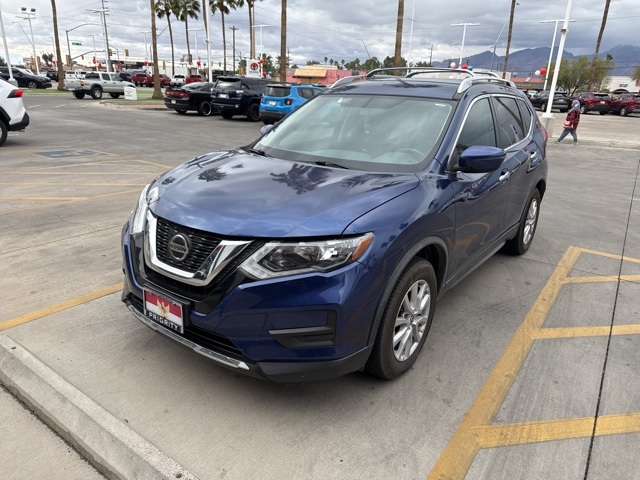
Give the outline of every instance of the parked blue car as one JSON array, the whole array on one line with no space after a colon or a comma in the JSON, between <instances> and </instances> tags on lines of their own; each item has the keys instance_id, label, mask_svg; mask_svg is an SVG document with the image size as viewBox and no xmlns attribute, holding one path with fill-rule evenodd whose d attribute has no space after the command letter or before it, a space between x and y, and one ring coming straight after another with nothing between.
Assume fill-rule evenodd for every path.
<instances>
[{"instance_id":1,"label":"parked blue car","mask_svg":"<svg viewBox=\"0 0 640 480\"><path fill-rule=\"evenodd\" d=\"M510 82L493 77L445 72L444 79L414 74L396 78L376 70L358 82L341 81L288 116L253 143L236 149L207 153L164 174L145 187L121 234L125 280L122 298L135 317L153 329L234 371L279 381L325 379L364 369L381 378L392 379L404 373L414 364L426 340L439 297L498 251L523 255L532 244L547 183L546 134L526 96Z\"/></svg>"},{"instance_id":2,"label":"parked blue car","mask_svg":"<svg viewBox=\"0 0 640 480\"><path fill-rule=\"evenodd\" d=\"M265 125L274 123L280 120L295 110L307 101L322 92L325 88L306 84L272 84L267 86L262 98L260 105L260 117Z\"/></svg>"}]
</instances>

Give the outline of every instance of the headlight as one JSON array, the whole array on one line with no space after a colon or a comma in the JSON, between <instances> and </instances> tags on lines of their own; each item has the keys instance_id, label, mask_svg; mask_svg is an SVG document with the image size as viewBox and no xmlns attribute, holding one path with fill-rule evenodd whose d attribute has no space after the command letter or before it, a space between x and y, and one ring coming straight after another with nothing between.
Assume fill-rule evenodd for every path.
<instances>
[{"instance_id":1,"label":"headlight","mask_svg":"<svg viewBox=\"0 0 640 480\"><path fill-rule=\"evenodd\" d=\"M270 242L255 253L241 265L240 269L247 275L255 279L264 279L311 272L325 272L353 262L364 254L374 237L374 233L368 233L359 237L344 239L310 242Z\"/></svg>"},{"instance_id":2,"label":"headlight","mask_svg":"<svg viewBox=\"0 0 640 480\"><path fill-rule=\"evenodd\" d=\"M138 200L137 206L132 213L132 219L130 227L130 232L133 236L133 234L143 233L145 226L145 222L148 209L147 195L150 185L149 183L142 191Z\"/></svg>"}]
</instances>

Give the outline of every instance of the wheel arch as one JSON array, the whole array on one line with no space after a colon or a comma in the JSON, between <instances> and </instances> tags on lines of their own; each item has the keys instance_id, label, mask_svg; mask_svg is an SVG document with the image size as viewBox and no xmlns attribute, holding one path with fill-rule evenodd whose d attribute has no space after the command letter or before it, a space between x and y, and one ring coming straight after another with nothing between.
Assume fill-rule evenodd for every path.
<instances>
[{"instance_id":1,"label":"wheel arch","mask_svg":"<svg viewBox=\"0 0 640 480\"><path fill-rule=\"evenodd\" d=\"M435 272L437 281L438 297L445 280L448 261L448 250L445 242L441 237L431 236L424 239L409 250L398 263L392 274L389 277L380 297L374 316L367 341L368 347L372 347L376 338L384 310L392 291L400 276L412 259L417 258L421 258L430 262Z\"/></svg>"}]
</instances>

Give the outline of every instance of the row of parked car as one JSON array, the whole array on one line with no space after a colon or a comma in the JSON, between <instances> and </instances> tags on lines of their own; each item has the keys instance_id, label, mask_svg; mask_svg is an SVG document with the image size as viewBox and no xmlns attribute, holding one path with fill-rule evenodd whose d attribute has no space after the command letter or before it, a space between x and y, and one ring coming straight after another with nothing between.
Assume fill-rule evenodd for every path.
<instances>
[{"instance_id":1,"label":"row of parked car","mask_svg":"<svg viewBox=\"0 0 640 480\"><path fill-rule=\"evenodd\" d=\"M601 115L605 115L608 113L616 113L624 117L638 109L640 112L640 94L626 93L618 95L614 100L608 93L586 92L581 93L574 97L569 97L566 93L560 92L555 92L553 100L552 109L556 109L561 112L565 112L569 110L574 99L580 101L580 112L583 114L591 112L597 112ZM530 99L533 106L544 111L547 109L549 98L549 91L541 91L532 95Z\"/></svg>"},{"instance_id":2,"label":"row of parked car","mask_svg":"<svg viewBox=\"0 0 640 480\"><path fill-rule=\"evenodd\" d=\"M235 116L245 116L250 121L257 121L261 120L266 124L272 124L283 118L308 100L322 92L324 87L305 84L277 83L267 79L233 76L220 76L213 83L206 82L192 83L178 88L166 89L164 99L164 105L180 114L185 114L190 111L194 111L203 116L219 114L226 119L230 119Z\"/></svg>"}]
</instances>

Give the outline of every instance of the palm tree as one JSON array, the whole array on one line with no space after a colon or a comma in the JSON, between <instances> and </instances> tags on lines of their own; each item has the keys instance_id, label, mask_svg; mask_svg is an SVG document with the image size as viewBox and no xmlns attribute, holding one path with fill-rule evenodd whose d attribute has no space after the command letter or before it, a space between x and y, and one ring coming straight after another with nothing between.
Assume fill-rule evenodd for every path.
<instances>
[{"instance_id":1,"label":"palm tree","mask_svg":"<svg viewBox=\"0 0 640 480\"><path fill-rule=\"evenodd\" d=\"M590 79L588 89L590 92L593 88L596 66L597 62L602 38L606 24L608 16L608 12L611 0L606 0L601 26L598 37L595 51L592 62L591 69Z\"/></svg>"},{"instance_id":2,"label":"palm tree","mask_svg":"<svg viewBox=\"0 0 640 480\"><path fill-rule=\"evenodd\" d=\"M53 21L55 41L56 53L56 57L58 76L58 90L64 90L64 77L63 64L60 47L58 32L57 15L57 11L56 4L55 0L51 0Z\"/></svg>"},{"instance_id":3,"label":"palm tree","mask_svg":"<svg viewBox=\"0 0 640 480\"><path fill-rule=\"evenodd\" d=\"M150 0L151 22L152 50L153 54L154 80L154 91L152 95L152 99L162 99L163 97L161 90L159 78L159 70L157 50L157 33L155 17L157 10L157 5L154 0ZM173 59L173 42L171 38L172 50L172 61ZM159 4L162 0L158 0ZM172 71L173 69L173 61L172 63ZM164 0L166 4L167 0Z\"/></svg>"},{"instance_id":4,"label":"palm tree","mask_svg":"<svg viewBox=\"0 0 640 480\"><path fill-rule=\"evenodd\" d=\"M176 3L177 9L175 13L179 20L185 23L186 42L187 46L189 63L192 61L190 50L188 20L189 17L195 20L199 19L198 14L200 12L200 4L199 0L177 0Z\"/></svg>"},{"instance_id":5,"label":"palm tree","mask_svg":"<svg viewBox=\"0 0 640 480\"><path fill-rule=\"evenodd\" d=\"M404 0L398 0L398 10L397 21L396 38L394 58L394 66L398 67L401 66L402 60L401 61L402 38L403 23L404 13Z\"/></svg>"},{"instance_id":6,"label":"palm tree","mask_svg":"<svg viewBox=\"0 0 640 480\"><path fill-rule=\"evenodd\" d=\"M508 38L507 42L505 58L502 79L506 78L507 66L511 40L512 36L513 23L515 8L517 2L516 0L512 0L510 15L509 26Z\"/></svg>"},{"instance_id":7,"label":"palm tree","mask_svg":"<svg viewBox=\"0 0 640 480\"><path fill-rule=\"evenodd\" d=\"M158 0L153 7L154 0L150 0L155 12L155 14L161 19L166 17L168 24L169 33L170 37L172 61L172 76L175 75L175 64L174 45L171 24L171 15L177 10L175 7L175 0ZM154 33L152 39L156 52L157 50L157 42ZM152 19L152 24L155 25L155 15ZM154 50L154 65L156 58Z\"/></svg>"},{"instance_id":8,"label":"palm tree","mask_svg":"<svg viewBox=\"0 0 640 480\"><path fill-rule=\"evenodd\" d=\"M226 75L227 72L226 53L226 42L225 21L224 16L230 14L230 9L236 9L239 4L237 0L213 0L211 3L211 10L214 15L216 11L220 11L221 15L222 30L223 40L223 71Z\"/></svg>"},{"instance_id":9,"label":"palm tree","mask_svg":"<svg viewBox=\"0 0 640 480\"><path fill-rule=\"evenodd\" d=\"M281 0L281 39L280 54L280 58L285 59L287 58L286 38L287 10L287 0ZM286 61L284 62L280 62L279 69L279 77L280 81L286 81Z\"/></svg>"}]
</instances>

